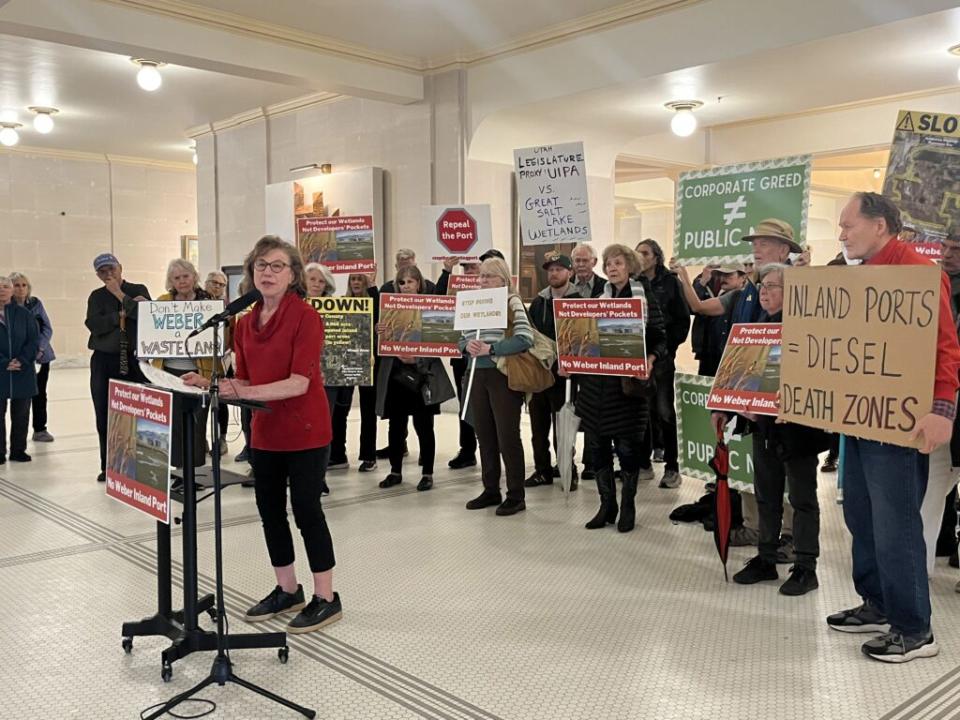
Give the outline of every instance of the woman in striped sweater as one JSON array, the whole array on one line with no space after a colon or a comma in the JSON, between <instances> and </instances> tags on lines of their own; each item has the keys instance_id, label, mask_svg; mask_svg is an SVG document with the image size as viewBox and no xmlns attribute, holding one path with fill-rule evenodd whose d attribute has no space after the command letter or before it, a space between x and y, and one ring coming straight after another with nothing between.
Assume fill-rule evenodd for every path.
<instances>
[{"instance_id":1,"label":"woman in striped sweater","mask_svg":"<svg viewBox=\"0 0 960 720\"><path fill-rule=\"evenodd\" d=\"M507 516L525 510L524 479L525 470L524 455L520 432L520 416L524 398L523 394L509 389L506 376L497 369L496 357L526 352L533 344L533 336L523 303L513 288L509 268L503 259L493 257L483 261L480 270L480 283L483 288L508 287L512 293L508 299L508 308L512 321L512 334L507 336L505 330L482 330L478 340L474 331L465 332L460 344L466 357L475 359L476 366L473 384L468 403L477 437L481 461L483 492L466 504L466 509L475 510L497 505L496 515ZM506 470L507 498L502 501L500 488L501 456Z\"/></svg>"}]
</instances>

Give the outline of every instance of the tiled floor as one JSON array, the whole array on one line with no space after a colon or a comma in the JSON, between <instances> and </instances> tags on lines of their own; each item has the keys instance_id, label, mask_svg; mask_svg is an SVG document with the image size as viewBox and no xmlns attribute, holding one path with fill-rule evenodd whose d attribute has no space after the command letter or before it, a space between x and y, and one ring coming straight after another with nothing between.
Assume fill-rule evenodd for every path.
<instances>
[{"instance_id":1,"label":"tiled floor","mask_svg":"<svg viewBox=\"0 0 960 720\"><path fill-rule=\"evenodd\" d=\"M478 489L477 473L446 470L456 434L454 415L439 419L437 488L418 494L415 439L404 484L387 492L375 487L385 471L363 476L354 471L330 473L332 494L325 504L337 551L336 585L344 601L344 620L323 632L291 639L290 663L281 666L272 650L233 652L237 674L318 710L320 718L556 719L561 718L737 719L796 718L960 718L960 597L952 588L960 575L941 562L931 584L940 656L895 668L861 658L858 637L831 632L823 624L825 614L856 602L849 576L849 546L829 475L822 480L821 589L801 599L782 598L772 583L747 588L725 583L709 535L696 527L671 524L667 516L672 507L700 496L700 483L688 480L679 491L659 490L654 480L638 492L640 528L629 535L581 528L595 509L596 490L588 486L567 499L556 486L528 491L528 511L511 519L462 509ZM155 605L154 524L108 497L96 482L97 452L85 370L60 370L51 374L51 427L56 443L31 446L34 463L0 467L0 718L135 718L140 710L189 687L209 672L211 654L196 654L175 663L172 683L160 681L160 654L167 640L139 637L130 656L120 648L120 623L149 614ZM239 619L239 611L273 585L251 492L236 486L224 491L226 597L235 633L254 630ZM218 703L217 718L293 718L297 715L234 686L212 687L200 694ZM199 508L201 590L210 589L213 572L212 504L208 501ZM745 549L733 549L732 570L750 556ZM273 621L257 629L282 629Z\"/></svg>"}]
</instances>

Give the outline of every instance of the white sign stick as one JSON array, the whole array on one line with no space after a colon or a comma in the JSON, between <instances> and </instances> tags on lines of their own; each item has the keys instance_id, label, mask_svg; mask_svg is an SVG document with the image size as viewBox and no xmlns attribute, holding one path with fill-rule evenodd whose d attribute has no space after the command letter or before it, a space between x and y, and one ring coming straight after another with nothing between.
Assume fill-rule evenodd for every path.
<instances>
[{"instance_id":1,"label":"white sign stick","mask_svg":"<svg viewBox=\"0 0 960 720\"><path fill-rule=\"evenodd\" d=\"M467 386L464 396L463 408L461 418L461 420L466 421L466 416L471 392L476 368L476 357L474 356L471 361L469 380ZM475 339L480 339L480 330L477 328Z\"/></svg>"}]
</instances>

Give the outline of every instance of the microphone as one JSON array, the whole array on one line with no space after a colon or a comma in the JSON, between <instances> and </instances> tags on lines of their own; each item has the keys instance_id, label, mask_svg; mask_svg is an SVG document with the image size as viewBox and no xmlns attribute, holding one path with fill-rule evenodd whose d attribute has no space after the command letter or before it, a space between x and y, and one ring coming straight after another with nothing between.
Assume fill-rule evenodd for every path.
<instances>
[{"instance_id":1,"label":"microphone","mask_svg":"<svg viewBox=\"0 0 960 720\"><path fill-rule=\"evenodd\" d=\"M199 327L188 334L187 340L210 328L231 318L252 304L262 299L262 293L258 289L254 289L229 303L223 311L212 316Z\"/></svg>"}]
</instances>

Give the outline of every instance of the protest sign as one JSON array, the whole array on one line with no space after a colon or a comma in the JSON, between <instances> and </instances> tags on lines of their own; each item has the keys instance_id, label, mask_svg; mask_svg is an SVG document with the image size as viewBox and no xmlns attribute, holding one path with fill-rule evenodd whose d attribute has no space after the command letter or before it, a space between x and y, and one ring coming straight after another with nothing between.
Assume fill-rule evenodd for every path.
<instances>
[{"instance_id":1,"label":"protest sign","mask_svg":"<svg viewBox=\"0 0 960 720\"><path fill-rule=\"evenodd\" d=\"M681 474L708 482L716 480L716 475L708 463L713 457L717 441L711 422L711 411L706 408L708 397L714 378L710 377L676 373L675 378L675 399L677 424L678 457ZM732 436L728 441L730 464L728 478L730 488L753 493L754 471L752 453L752 439L748 437Z\"/></svg>"},{"instance_id":2,"label":"protest sign","mask_svg":"<svg viewBox=\"0 0 960 720\"><path fill-rule=\"evenodd\" d=\"M461 291L456 296L454 328L458 331L471 330L498 329L507 327L507 297L508 293L506 287L496 287L496 288Z\"/></svg>"},{"instance_id":3,"label":"protest sign","mask_svg":"<svg viewBox=\"0 0 960 720\"><path fill-rule=\"evenodd\" d=\"M327 266L333 274L364 273L372 273L376 271L375 245L373 219L371 215L352 216L312 217L297 217L297 243L305 264L317 262Z\"/></svg>"},{"instance_id":4,"label":"protest sign","mask_svg":"<svg viewBox=\"0 0 960 720\"><path fill-rule=\"evenodd\" d=\"M479 256L493 247L492 242L490 211L490 205L469 205L459 206L429 205L422 208L422 219L426 250L432 260L438 261L453 256L477 261Z\"/></svg>"},{"instance_id":5,"label":"protest sign","mask_svg":"<svg viewBox=\"0 0 960 720\"><path fill-rule=\"evenodd\" d=\"M582 142L514 149L521 241L521 245L532 245L585 242L591 239L586 173Z\"/></svg>"},{"instance_id":6,"label":"protest sign","mask_svg":"<svg viewBox=\"0 0 960 720\"><path fill-rule=\"evenodd\" d=\"M169 525L170 519L170 455L172 416L172 393L122 381L110 380L108 394L106 489L107 495Z\"/></svg>"},{"instance_id":7,"label":"protest sign","mask_svg":"<svg viewBox=\"0 0 960 720\"><path fill-rule=\"evenodd\" d=\"M559 369L570 373L614 375L646 378L647 374L643 298L597 298L593 299L555 299L553 305L555 319Z\"/></svg>"},{"instance_id":8,"label":"protest sign","mask_svg":"<svg viewBox=\"0 0 960 720\"><path fill-rule=\"evenodd\" d=\"M676 191L674 253L680 265L703 265L715 262L753 262L751 244L741 242L741 238L749 235L762 220L776 218L786 221L794 228L796 242L805 245L811 165L810 155L768 161L716 167L711 169L681 173Z\"/></svg>"},{"instance_id":9,"label":"protest sign","mask_svg":"<svg viewBox=\"0 0 960 720\"><path fill-rule=\"evenodd\" d=\"M146 359L214 357L213 328L204 331L188 340L187 336L214 315L224 310L224 303L220 300L195 300L191 301L141 301L138 305L137 357ZM221 329L219 336L222 346L223 334ZM222 356L222 347L217 354Z\"/></svg>"},{"instance_id":10,"label":"protest sign","mask_svg":"<svg viewBox=\"0 0 960 720\"><path fill-rule=\"evenodd\" d=\"M904 446L917 446L908 439L918 420L931 411L935 366L940 293L941 269L931 266L881 266L788 268L784 274L783 350L780 385L780 419L872 440Z\"/></svg>"},{"instance_id":11,"label":"protest sign","mask_svg":"<svg viewBox=\"0 0 960 720\"><path fill-rule=\"evenodd\" d=\"M918 253L936 260L941 254L941 243L950 229L960 226L960 116L942 113L899 111L882 193L895 202L901 211L904 227L899 239L910 242Z\"/></svg>"},{"instance_id":12,"label":"protest sign","mask_svg":"<svg viewBox=\"0 0 960 720\"><path fill-rule=\"evenodd\" d=\"M448 282L447 295L455 295L464 290L475 290L480 288L480 279L479 275L451 275Z\"/></svg>"},{"instance_id":13,"label":"protest sign","mask_svg":"<svg viewBox=\"0 0 960 720\"><path fill-rule=\"evenodd\" d=\"M456 297L431 295L391 293L382 293L380 297L380 325L384 330L378 334L378 355L385 356L444 357L461 357L458 343L462 333L454 329Z\"/></svg>"},{"instance_id":14,"label":"protest sign","mask_svg":"<svg viewBox=\"0 0 960 720\"><path fill-rule=\"evenodd\" d=\"M373 384L373 354L372 349L373 327L373 299L369 297L319 297L306 300L318 313L324 321L324 345L322 357L324 384L328 386L369 386Z\"/></svg>"},{"instance_id":15,"label":"protest sign","mask_svg":"<svg viewBox=\"0 0 960 720\"><path fill-rule=\"evenodd\" d=\"M781 353L781 325L776 323L733 324L710 394L707 405L707 409L777 415L777 393L779 389Z\"/></svg>"}]
</instances>

